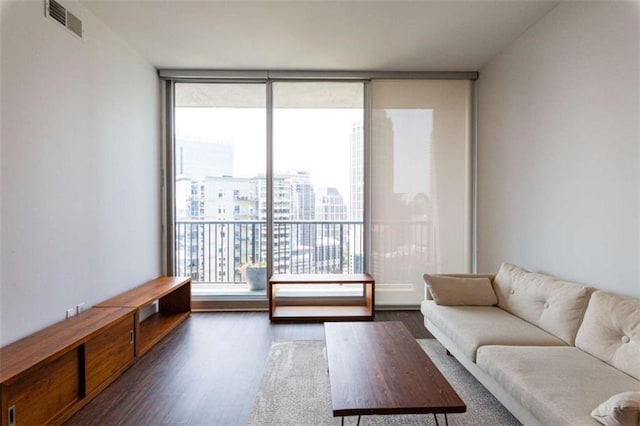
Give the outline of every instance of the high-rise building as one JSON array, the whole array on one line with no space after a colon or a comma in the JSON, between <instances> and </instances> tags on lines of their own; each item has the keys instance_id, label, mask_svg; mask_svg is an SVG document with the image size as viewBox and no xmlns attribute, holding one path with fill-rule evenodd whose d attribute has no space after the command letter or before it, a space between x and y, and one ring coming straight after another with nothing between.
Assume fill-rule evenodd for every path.
<instances>
[{"instance_id":1,"label":"high-rise building","mask_svg":"<svg viewBox=\"0 0 640 426\"><path fill-rule=\"evenodd\" d=\"M273 242L272 246L273 254L273 271L277 273L286 273L290 267L291 253L291 227L287 222L291 220L292 214L291 183L287 180L287 176L277 175L273 177L272 205L273 205L272 215L273 225ZM265 176L260 176L253 179L256 185L258 198L258 219L262 221L267 220L267 184ZM266 259L267 245L267 230L265 226L262 232L261 239L261 256Z\"/></svg>"},{"instance_id":2,"label":"high-rise building","mask_svg":"<svg viewBox=\"0 0 640 426\"><path fill-rule=\"evenodd\" d=\"M206 220L223 221L258 220L257 197L257 191L255 183L251 180L246 178L222 177L207 177L203 180L204 184L204 217Z\"/></svg>"},{"instance_id":3,"label":"high-rise building","mask_svg":"<svg viewBox=\"0 0 640 426\"><path fill-rule=\"evenodd\" d=\"M186 177L180 177L176 179L175 194L176 214L177 220L233 221L257 220L259 216L258 209L258 195L255 181L247 178L219 177L210 176L198 179Z\"/></svg>"},{"instance_id":4,"label":"high-rise building","mask_svg":"<svg viewBox=\"0 0 640 426\"><path fill-rule=\"evenodd\" d=\"M323 221L342 221L346 220L347 213L347 209L342 196L336 188L319 188L316 194L316 220Z\"/></svg>"},{"instance_id":5,"label":"high-rise building","mask_svg":"<svg viewBox=\"0 0 640 426\"><path fill-rule=\"evenodd\" d=\"M347 209L342 196L336 188L319 188L316 192L316 220L319 222L316 234L316 241L317 241L315 253L316 261L316 267L319 272L332 273L339 273L343 272L344 256L349 254L342 252L343 241L348 237L347 233L350 228L345 228L344 223L347 216Z\"/></svg>"},{"instance_id":6,"label":"high-rise building","mask_svg":"<svg viewBox=\"0 0 640 426\"><path fill-rule=\"evenodd\" d=\"M181 139L176 139L175 158L176 176L185 176L193 178L201 178L209 176L213 176L217 177L233 175L233 145L231 144L208 141Z\"/></svg>"},{"instance_id":7,"label":"high-rise building","mask_svg":"<svg viewBox=\"0 0 640 426\"><path fill-rule=\"evenodd\" d=\"M353 123L350 139L350 172L349 176L350 184L350 196L348 214L350 220L362 221L364 217L364 210L363 206L364 200L364 129L363 122Z\"/></svg>"},{"instance_id":8,"label":"high-rise building","mask_svg":"<svg viewBox=\"0 0 640 426\"><path fill-rule=\"evenodd\" d=\"M234 282L240 280L237 266L248 261L261 260L257 242L266 228L256 221L259 215L258 208L256 181L245 178L221 177L208 176L200 179L184 177L176 179L176 239L178 264L197 281L212 282Z\"/></svg>"},{"instance_id":9,"label":"high-rise building","mask_svg":"<svg viewBox=\"0 0 640 426\"><path fill-rule=\"evenodd\" d=\"M306 171L299 171L285 175L285 180L290 183L291 197L291 220L295 222L291 224L291 233L290 233L292 252L291 263L291 273L307 273L311 272L311 250L316 244L315 226L309 222L315 219L315 191L310 179L310 174Z\"/></svg>"},{"instance_id":10,"label":"high-rise building","mask_svg":"<svg viewBox=\"0 0 640 426\"><path fill-rule=\"evenodd\" d=\"M300 171L295 173L284 175L285 180L289 182L291 191L291 220L313 220L315 217L315 193L314 188L310 180L310 174L306 171Z\"/></svg>"}]
</instances>

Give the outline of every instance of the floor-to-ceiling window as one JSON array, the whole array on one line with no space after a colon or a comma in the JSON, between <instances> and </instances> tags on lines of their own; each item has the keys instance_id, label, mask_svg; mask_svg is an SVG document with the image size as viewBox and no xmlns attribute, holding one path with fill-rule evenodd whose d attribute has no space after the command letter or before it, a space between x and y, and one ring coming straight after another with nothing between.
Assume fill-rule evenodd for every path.
<instances>
[{"instance_id":1,"label":"floor-to-ceiling window","mask_svg":"<svg viewBox=\"0 0 640 426\"><path fill-rule=\"evenodd\" d=\"M168 247L173 274L192 276L194 295L206 298L266 298L264 286L268 273L318 274L370 272L376 280L376 300L378 305L417 305L424 296L423 273L470 272L472 252L472 119L472 83L468 80L365 78L360 80L254 79L246 83L235 79L210 81L197 77L195 82L183 79L171 83L168 137L171 141L173 176L170 201L175 217ZM345 294L362 292L344 287Z\"/></svg>"},{"instance_id":2,"label":"floor-to-ceiling window","mask_svg":"<svg viewBox=\"0 0 640 426\"><path fill-rule=\"evenodd\" d=\"M176 83L174 107L174 150L175 270L177 275L191 276L194 296L210 297L264 298L266 276L269 269L276 273L310 273L314 274L362 272L364 255L363 233L364 163L364 82L286 82L268 83ZM269 89L273 100L270 106L267 101ZM272 119L267 127L269 107Z\"/></svg>"}]
</instances>

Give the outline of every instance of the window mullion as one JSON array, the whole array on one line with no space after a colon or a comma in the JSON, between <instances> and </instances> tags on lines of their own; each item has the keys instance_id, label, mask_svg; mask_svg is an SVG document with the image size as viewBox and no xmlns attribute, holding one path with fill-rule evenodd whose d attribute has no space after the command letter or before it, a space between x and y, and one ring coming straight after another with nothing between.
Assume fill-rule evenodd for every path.
<instances>
[{"instance_id":1,"label":"window mullion","mask_svg":"<svg viewBox=\"0 0 640 426\"><path fill-rule=\"evenodd\" d=\"M271 81L266 81L266 142L267 146L266 155L266 189L267 193L266 202L267 240L266 254L267 252L267 278L273 274L273 220L273 87Z\"/></svg>"}]
</instances>

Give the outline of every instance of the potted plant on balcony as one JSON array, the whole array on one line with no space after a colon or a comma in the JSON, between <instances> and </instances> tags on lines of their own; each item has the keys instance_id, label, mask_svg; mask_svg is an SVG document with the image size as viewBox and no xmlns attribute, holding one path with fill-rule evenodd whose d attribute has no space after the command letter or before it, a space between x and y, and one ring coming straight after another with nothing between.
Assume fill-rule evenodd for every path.
<instances>
[{"instance_id":1,"label":"potted plant on balcony","mask_svg":"<svg viewBox=\"0 0 640 426\"><path fill-rule=\"evenodd\" d=\"M266 287L266 262L247 262L239 266L238 270L241 274L245 274L249 288L249 290L254 291L264 290Z\"/></svg>"}]
</instances>

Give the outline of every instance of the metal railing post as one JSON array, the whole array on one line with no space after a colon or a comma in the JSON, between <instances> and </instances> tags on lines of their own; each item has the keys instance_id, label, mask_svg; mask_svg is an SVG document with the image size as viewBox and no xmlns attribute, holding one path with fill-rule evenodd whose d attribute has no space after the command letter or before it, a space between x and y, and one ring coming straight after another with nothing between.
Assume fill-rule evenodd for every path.
<instances>
[{"instance_id":1,"label":"metal railing post","mask_svg":"<svg viewBox=\"0 0 640 426\"><path fill-rule=\"evenodd\" d=\"M339 226L340 226L340 239L339 252L338 254L340 258L340 272L344 273L344 256L343 258L344 252L343 248L344 246L344 237L343 233L344 229L344 223L341 222Z\"/></svg>"}]
</instances>

